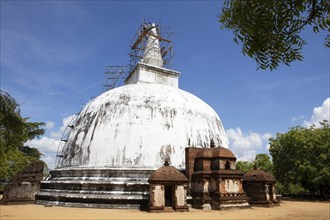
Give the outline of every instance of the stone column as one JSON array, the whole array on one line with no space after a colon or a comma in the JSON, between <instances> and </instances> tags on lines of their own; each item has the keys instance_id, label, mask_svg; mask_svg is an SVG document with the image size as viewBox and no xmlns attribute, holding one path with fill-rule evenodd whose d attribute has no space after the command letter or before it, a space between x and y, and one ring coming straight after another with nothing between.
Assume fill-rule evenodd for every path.
<instances>
[{"instance_id":1,"label":"stone column","mask_svg":"<svg viewBox=\"0 0 330 220\"><path fill-rule=\"evenodd\" d=\"M209 180L205 179L203 179L203 192L202 205L203 203L202 208L204 210L211 210L210 200L209 193Z\"/></svg>"}]
</instances>

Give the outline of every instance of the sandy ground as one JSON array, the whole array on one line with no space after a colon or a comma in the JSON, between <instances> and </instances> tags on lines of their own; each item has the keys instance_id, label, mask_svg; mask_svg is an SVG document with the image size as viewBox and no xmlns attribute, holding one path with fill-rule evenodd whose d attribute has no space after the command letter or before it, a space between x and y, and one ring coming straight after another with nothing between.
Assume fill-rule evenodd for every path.
<instances>
[{"instance_id":1,"label":"sandy ground","mask_svg":"<svg viewBox=\"0 0 330 220\"><path fill-rule=\"evenodd\" d=\"M46 207L42 205L37 205L33 204L29 205L16 205L0 206L0 220L19 219L97 219L167 219L165 220L172 219L277 219L319 219L330 220L330 202L307 202L285 201L279 206L270 208L254 207L249 209L222 211L204 211L193 209L189 212L179 213L174 212L168 213L151 213L134 210L93 209L85 208L75 208L59 207L55 206L51 207Z\"/></svg>"}]
</instances>

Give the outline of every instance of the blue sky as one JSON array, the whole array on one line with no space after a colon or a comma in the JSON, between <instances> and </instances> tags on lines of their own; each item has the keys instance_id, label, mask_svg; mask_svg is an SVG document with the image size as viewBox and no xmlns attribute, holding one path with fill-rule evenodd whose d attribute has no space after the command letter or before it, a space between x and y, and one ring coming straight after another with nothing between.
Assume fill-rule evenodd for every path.
<instances>
[{"instance_id":1,"label":"blue sky","mask_svg":"<svg viewBox=\"0 0 330 220\"><path fill-rule=\"evenodd\" d=\"M291 67L283 66L274 71L256 70L256 63L241 53L240 46L234 43L232 32L221 29L217 17L220 13L222 1L1 1L1 69L0 88L13 96L21 106L23 117L30 117L30 121L40 121L47 122L46 135L39 140L35 140L29 145L37 147L45 154L45 160L51 165L55 156L60 134L63 129L63 122L68 121L68 117L80 111L82 107L89 99L102 93L103 88L105 65L126 65L128 61L129 45L143 17L148 21L161 22L162 26L171 26L174 33L174 69L181 72L180 88L192 93L202 99L216 110L222 121L229 137L231 150L241 159L251 160L257 152L267 152L268 138L279 132L286 132L289 127L309 124L320 119L329 118L329 50L323 46L326 33L315 34L308 29L301 34L308 43L303 49L304 61L292 63Z\"/></svg>"}]
</instances>

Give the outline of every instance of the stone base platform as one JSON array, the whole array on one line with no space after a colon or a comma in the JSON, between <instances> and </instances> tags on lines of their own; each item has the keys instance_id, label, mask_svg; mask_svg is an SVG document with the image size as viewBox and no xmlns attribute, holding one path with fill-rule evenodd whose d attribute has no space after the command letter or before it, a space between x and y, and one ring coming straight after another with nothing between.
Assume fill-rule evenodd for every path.
<instances>
[{"instance_id":1,"label":"stone base platform","mask_svg":"<svg viewBox=\"0 0 330 220\"><path fill-rule=\"evenodd\" d=\"M63 168L50 171L50 177L46 180L41 182L40 190L35 196L37 204L48 205L46 206L54 205L74 207L109 208L142 209L146 209L149 199L149 185L147 181L151 174L154 170L148 169L104 168Z\"/></svg>"},{"instance_id":2,"label":"stone base platform","mask_svg":"<svg viewBox=\"0 0 330 220\"><path fill-rule=\"evenodd\" d=\"M193 208L205 210L221 210L240 209L251 208L251 206L248 202L248 197L244 195L235 195L237 196L227 197L215 197L211 198L207 196L195 196L195 198L193 201Z\"/></svg>"}]
</instances>

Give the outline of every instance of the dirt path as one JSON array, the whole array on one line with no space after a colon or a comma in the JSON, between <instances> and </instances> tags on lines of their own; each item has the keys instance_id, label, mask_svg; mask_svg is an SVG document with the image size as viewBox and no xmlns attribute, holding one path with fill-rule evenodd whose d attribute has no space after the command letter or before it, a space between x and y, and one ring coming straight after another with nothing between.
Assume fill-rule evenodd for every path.
<instances>
[{"instance_id":1,"label":"dirt path","mask_svg":"<svg viewBox=\"0 0 330 220\"><path fill-rule=\"evenodd\" d=\"M51 207L47 207L40 205L20 205L0 206L0 220L21 219L73 219L167 219L165 220L172 219L277 219L319 219L330 220L330 202L307 202L285 201L280 206L269 208L254 207L250 209L222 211L204 211L193 209L192 211L183 213L151 213L133 210L94 209L82 208L75 208L59 207L55 206Z\"/></svg>"}]
</instances>

